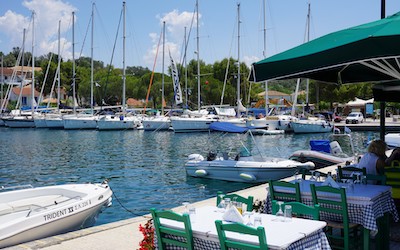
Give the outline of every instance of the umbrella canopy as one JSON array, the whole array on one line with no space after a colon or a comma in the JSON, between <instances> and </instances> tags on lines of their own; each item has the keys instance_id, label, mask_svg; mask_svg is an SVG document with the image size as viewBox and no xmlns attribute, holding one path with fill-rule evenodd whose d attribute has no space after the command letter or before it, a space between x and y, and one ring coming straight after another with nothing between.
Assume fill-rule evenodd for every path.
<instances>
[{"instance_id":1,"label":"umbrella canopy","mask_svg":"<svg viewBox=\"0 0 400 250\"><path fill-rule=\"evenodd\" d=\"M400 12L386 18L332 33L303 44L294 48L257 62L252 65L252 74L249 76L251 81L279 80L297 78L308 78L325 82L340 83L375 82L398 80L400 79Z\"/></svg>"}]
</instances>

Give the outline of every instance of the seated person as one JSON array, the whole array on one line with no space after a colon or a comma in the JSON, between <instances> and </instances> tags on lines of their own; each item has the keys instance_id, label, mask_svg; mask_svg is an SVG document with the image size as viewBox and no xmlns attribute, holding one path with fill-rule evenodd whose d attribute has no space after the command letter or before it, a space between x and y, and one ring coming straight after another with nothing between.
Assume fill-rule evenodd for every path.
<instances>
[{"instance_id":1,"label":"seated person","mask_svg":"<svg viewBox=\"0 0 400 250\"><path fill-rule=\"evenodd\" d=\"M385 166L386 155L385 152L387 148L387 146L385 142L381 140L374 140L369 144L368 148L368 152L362 156L358 165L359 169L365 167L367 172L367 174L371 174L375 175L383 173L383 170Z\"/></svg>"},{"instance_id":2,"label":"seated person","mask_svg":"<svg viewBox=\"0 0 400 250\"><path fill-rule=\"evenodd\" d=\"M390 156L385 160L385 164L386 166L390 166L391 165L393 161L398 160L396 161L400 161L400 147L396 147L392 152Z\"/></svg>"}]
</instances>

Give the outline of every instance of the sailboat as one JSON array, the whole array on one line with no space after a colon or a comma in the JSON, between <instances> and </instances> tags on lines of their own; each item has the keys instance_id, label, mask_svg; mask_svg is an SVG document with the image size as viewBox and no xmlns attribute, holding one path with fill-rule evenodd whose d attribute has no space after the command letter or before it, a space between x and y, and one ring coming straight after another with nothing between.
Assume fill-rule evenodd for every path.
<instances>
[{"instance_id":1,"label":"sailboat","mask_svg":"<svg viewBox=\"0 0 400 250\"><path fill-rule=\"evenodd\" d=\"M196 9L197 39L196 37L197 43L197 70L198 92L198 110L196 111L185 110L183 115L179 117L171 117L171 129L175 132L196 132L209 131L210 124L218 120L218 116L211 114L206 110L201 110L201 102L200 75L200 58L199 53L200 55L199 48L199 9L198 0L196 2Z\"/></svg>"},{"instance_id":2,"label":"sailboat","mask_svg":"<svg viewBox=\"0 0 400 250\"><path fill-rule=\"evenodd\" d=\"M126 81L125 58L125 37L126 39L125 32L125 10L126 12L125 6L126 2L123 2L123 77L122 100L122 114L118 115L119 114L113 115L104 115L100 116L97 122L97 130L123 130L134 129L137 125L139 121L138 117L132 116L127 116L126 109L126 96L125 98L126 92Z\"/></svg>"},{"instance_id":3,"label":"sailboat","mask_svg":"<svg viewBox=\"0 0 400 250\"><path fill-rule=\"evenodd\" d=\"M3 120L8 127L13 128L34 128L35 126L34 119L36 102L35 99L35 82L34 84L35 76L35 69L34 46L35 39L34 28L34 20L35 12L32 12L32 78L30 87L31 93L31 112L24 111L20 108L19 110L14 110L11 114L12 116L8 118L3 118ZM24 81L21 82L19 100L21 100L22 95L24 87L23 88ZM25 28L24 31L24 36L23 40L25 41ZM24 48L22 53L22 59L24 55ZM22 60L22 65L24 64L24 60ZM26 85L25 88L29 88Z\"/></svg>"},{"instance_id":4,"label":"sailboat","mask_svg":"<svg viewBox=\"0 0 400 250\"><path fill-rule=\"evenodd\" d=\"M156 113L158 114L156 116L150 117L144 117L142 121L143 130L148 131L154 131L167 130L171 127L171 122L170 117L164 115L164 83L165 85L164 76L164 69L165 47L165 20L163 23L163 48L162 71L162 107L161 114ZM174 89L179 88L179 92L178 94L181 98L179 81L178 74L175 63L174 62L171 55L170 54L171 62L171 67L173 78L174 86L175 84ZM175 103L179 104L183 102L182 101L180 100Z\"/></svg>"},{"instance_id":5,"label":"sailboat","mask_svg":"<svg viewBox=\"0 0 400 250\"><path fill-rule=\"evenodd\" d=\"M93 92L94 78L93 73L94 69L93 54L93 42L94 20L94 11L95 3L92 3L92 12L91 17L92 21L91 44L91 95L90 102L91 108L90 113L75 114L71 115L66 115L63 117L63 121L64 129L95 129L97 128L97 124L98 116L94 114L93 106L94 102Z\"/></svg>"}]
</instances>

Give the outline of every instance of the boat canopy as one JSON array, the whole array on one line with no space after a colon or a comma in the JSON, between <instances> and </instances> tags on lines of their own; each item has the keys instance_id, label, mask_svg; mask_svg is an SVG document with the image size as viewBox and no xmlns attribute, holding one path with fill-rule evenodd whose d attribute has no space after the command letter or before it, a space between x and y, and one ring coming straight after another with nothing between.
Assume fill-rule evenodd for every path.
<instances>
[{"instance_id":1,"label":"boat canopy","mask_svg":"<svg viewBox=\"0 0 400 250\"><path fill-rule=\"evenodd\" d=\"M210 130L225 132L238 133L243 133L247 131L248 129L249 128L240 127L233 124L229 122L214 122L209 125Z\"/></svg>"},{"instance_id":2,"label":"boat canopy","mask_svg":"<svg viewBox=\"0 0 400 250\"><path fill-rule=\"evenodd\" d=\"M322 152L331 153L330 141L328 140L310 140L310 144L311 150L318 151L318 152Z\"/></svg>"}]
</instances>

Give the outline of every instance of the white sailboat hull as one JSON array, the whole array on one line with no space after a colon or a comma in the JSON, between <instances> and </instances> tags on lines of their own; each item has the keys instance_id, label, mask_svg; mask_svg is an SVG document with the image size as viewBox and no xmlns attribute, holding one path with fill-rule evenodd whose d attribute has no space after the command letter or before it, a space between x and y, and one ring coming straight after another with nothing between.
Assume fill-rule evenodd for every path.
<instances>
[{"instance_id":1,"label":"white sailboat hull","mask_svg":"<svg viewBox=\"0 0 400 250\"><path fill-rule=\"evenodd\" d=\"M171 117L171 125L174 132L204 132L209 131L209 127L212 122L217 121L217 119L209 117L192 118L190 117L187 118L183 117Z\"/></svg>"},{"instance_id":2,"label":"white sailboat hull","mask_svg":"<svg viewBox=\"0 0 400 250\"><path fill-rule=\"evenodd\" d=\"M114 115L108 115L104 116L101 116L97 122L97 129L100 130L126 130L131 129L133 130L135 126L135 117L126 117Z\"/></svg>"},{"instance_id":3,"label":"white sailboat hull","mask_svg":"<svg viewBox=\"0 0 400 250\"><path fill-rule=\"evenodd\" d=\"M171 121L169 117L165 117L159 116L161 117L157 117L145 118L142 120L143 130L148 131L152 131L167 130L169 129L171 125Z\"/></svg>"},{"instance_id":4,"label":"white sailboat hull","mask_svg":"<svg viewBox=\"0 0 400 250\"><path fill-rule=\"evenodd\" d=\"M61 115L57 116L54 116L46 117L45 121L48 128L64 128L64 123L63 119Z\"/></svg>"},{"instance_id":5,"label":"white sailboat hull","mask_svg":"<svg viewBox=\"0 0 400 250\"><path fill-rule=\"evenodd\" d=\"M46 125L45 117L43 116L37 116L39 117L34 117L34 123L36 128L47 128L47 123Z\"/></svg>"},{"instance_id":6,"label":"white sailboat hull","mask_svg":"<svg viewBox=\"0 0 400 250\"><path fill-rule=\"evenodd\" d=\"M97 127L97 122L98 118L99 117L90 115L88 116L65 116L63 120L64 129L96 129Z\"/></svg>"},{"instance_id":7,"label":"white sailboat hull","mask_svg":"<svg viewBox=\"0 0 400 250\"><path fill-rule=\"evenodd\" d=\"M107 184L68 184L65 185L31 188L0 193L0 248L14 245L78 229L92 225L103 207L111 204L112 191Z\"/></svg>"},{"instance_id":8,"label":"white sailboat hull","mask_svg":"<svg viewBox=\"0 0 400 250\"><path fill-rule=\"evenodd\" d=\"M13 128L34 128L35 126L34 118L33 120L32 117L26 116L13 116L15 117L7 118L3 118L3 120L8 127Z\"/></svg>"}]
</instances>

